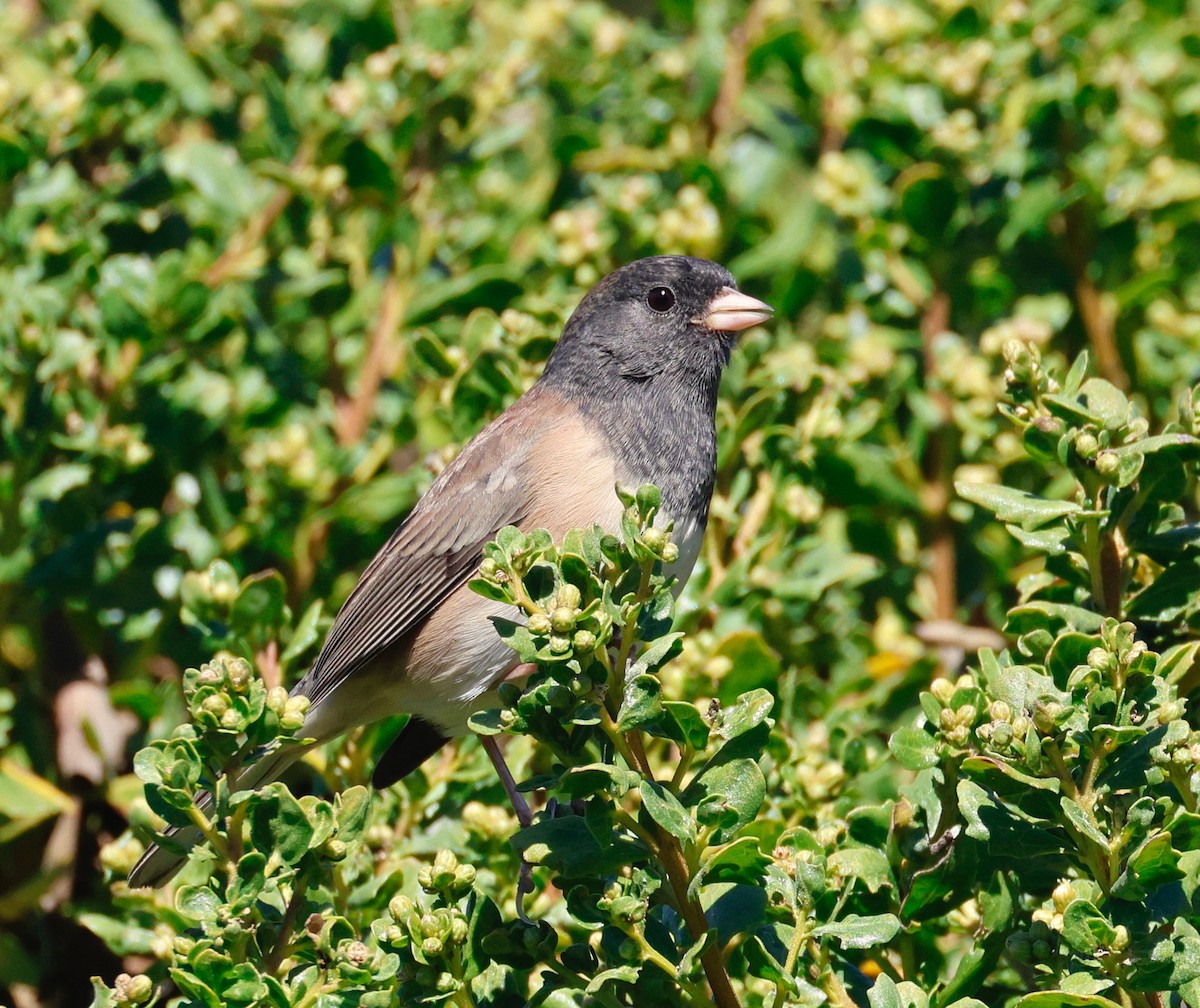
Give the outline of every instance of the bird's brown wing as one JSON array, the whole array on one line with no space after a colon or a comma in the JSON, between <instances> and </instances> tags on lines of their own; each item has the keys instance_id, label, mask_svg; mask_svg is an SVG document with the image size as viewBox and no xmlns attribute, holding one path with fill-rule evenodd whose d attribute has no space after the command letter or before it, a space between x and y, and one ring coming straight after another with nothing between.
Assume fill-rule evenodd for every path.
<instances>
[{"instance_id":1,"label":"bird's brown wing","mask_svg":"<svg viewBox=\"0 0 1200 1008\"><path fill-rule=\"evenodd\" d=\"M372 561L342 607L314 665L293 691L308 696L314 708L352 675L418 628L443 600L469 579L480 563L482 548L503 526L524 524L531 506L530 481L525 475L547 409L559 412L557 397L540 395L535 388L473 439L446 469Z\"/></svg>"}]
</instances>

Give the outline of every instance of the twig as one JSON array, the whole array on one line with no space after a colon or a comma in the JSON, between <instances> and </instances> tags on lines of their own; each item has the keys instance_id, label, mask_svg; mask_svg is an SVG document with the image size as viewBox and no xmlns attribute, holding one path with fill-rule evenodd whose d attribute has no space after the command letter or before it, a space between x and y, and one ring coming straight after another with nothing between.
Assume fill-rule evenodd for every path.
<instances>
[{"instance_id":1,"label":"twig","mask_svg":"<svg viewBox=\"0 0 1200 1008\"><path fill-rule=\"evenodd\" d=\"M394 268L384 283L377 322L372 331L368 351L360 375L357 389L353 395L340 400L337 405L335 428L339 443L343 445L353 444L365 435L383 379L397 367L399 354L399 343L395 338L402 322L407 306L407 290Z\"/></svg>"},{"instance_id":2,"label":"twig","mask_svg":"<svg viewBox=\"0 0 1200 1008\"><path fill-rule=\"evenodd\" d=\"M261 243L269 229L293 198L294 190L286 183L279 183L265 206L247 221L242 231L231 239L222 253L204 274L204 282L213 289L225 282L235 271L240 261ZM307 139L301 145L289 166L289 171L294 174L310 163L313 151L313 142Z\"/></svg>"},{"instance_id":3,"label":"twig","mask_svg":"<svg viewBox=\"0 0 1200 1008\"><path fill-rule=\"evenodd\" d=\"M730 44L716 98L709 114L709 143L716 137L732 128L735 123L737 105L746 82L746 66L748 50L753 39L761 33L765 21L766 5L762 0L755 0L740 23L733 27L730 33Z\"/></svg>"},{"instance_id":4,"label":"twig","mask_svg":"<svg viewBox=\"0 0 1200 1008\"><path fill-rule=\"evenodd\" d=\"M1089 270L1092 241L1081 198L1077 199L1063 211L1064 235L1064 259L1072 274L1077 311L1102 376L1118 388L1128 389L1130 380L1121 358L1115 335L1115 316L1108 305L1104 294L1091 277ZM1063 181L1064 192L1075 183L1069 169Z\"/></svg>"},{"instance_id":5,"label":"twig","mask_svg":"<svg viewBox=\"0 0 1200 1008\"><path fill-rule=\"evenodd\" d=\"M954 459L945 436L951 420L951 402L945 390L930 386L936 373L935 339L950 323L950 299L945 291L936 288L928 299L920 321L926 386L936 408L939 419L937 428L930 432L925 459L924 509L930 525L930 571L935 593L934 616L940 620L955 620L957 608L956 550L953 524L948 514Z\"/></svg>"}]
</instances>

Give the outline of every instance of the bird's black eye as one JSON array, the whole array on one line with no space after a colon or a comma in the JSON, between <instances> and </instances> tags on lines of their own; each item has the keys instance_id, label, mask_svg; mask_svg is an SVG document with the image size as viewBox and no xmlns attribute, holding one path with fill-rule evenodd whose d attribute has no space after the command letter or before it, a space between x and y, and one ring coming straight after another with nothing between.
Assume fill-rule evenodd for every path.
<instances>
[{"instance_id":1,"label":"bird's black eye","mask_svg":"<svg viewBox=\"0 0 1200 1008\"><path fill-rule=\"evenodd\" d=\"M647 293L646 302L652 310L662 313L669 311L676 304L676 296L669 287L654 287Z\"/></svg>"}]
</instances>

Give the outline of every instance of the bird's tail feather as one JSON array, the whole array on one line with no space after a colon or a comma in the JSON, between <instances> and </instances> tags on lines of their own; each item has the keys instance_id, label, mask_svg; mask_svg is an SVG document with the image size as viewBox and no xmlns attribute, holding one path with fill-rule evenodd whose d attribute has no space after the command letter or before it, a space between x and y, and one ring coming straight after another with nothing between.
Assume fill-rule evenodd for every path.
<instances>
[{"instance_id":1,"label":"bird's tail feather","mask_svg":"<svg viewBox=\"0 0 1200 1008\"><path fill-rule=\"evenodd\" d=\"M202 841L203 835L199 827L169 827L164 833L169 845L151 844L128 875L129 887L156 887L166 882L180 869L192 848ZM235 786L236 790L255 789L275 780L313 744L278 743L262 748L256 759L240 771ZM204 813L210 813L212 806L212 795L206 791L196 795L196 802Z\"/></svg>"}]
</instances>

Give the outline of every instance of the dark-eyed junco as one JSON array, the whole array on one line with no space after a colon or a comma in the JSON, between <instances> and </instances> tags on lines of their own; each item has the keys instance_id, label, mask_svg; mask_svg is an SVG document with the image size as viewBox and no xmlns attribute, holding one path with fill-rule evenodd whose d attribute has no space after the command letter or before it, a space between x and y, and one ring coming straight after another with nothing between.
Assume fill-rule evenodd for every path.
<instances>
[{"instance_id":1,"label":"dark-eyed junco","mask_svg":"<svg viewBox=\"0 0 1200 1008\"><path fill-rule=\"evenodd\" d=\"M342 608L315 663L293 690L312 701L301 735L318 743L385 716L407 712L413 717L379 761L372 782L384 787L407 775L452 737L463 735L480 698L510 673L519 660L493 628L491 617L513 617L512 609L473 593L467 583L480 564L482 547L505 525L548 529L557 539L573 528L593 526L619 531L621 507L613 486L656 483L662 492L662 512L674 520L679 557L669 572L682 584L696 562L716 473L715 409L719 383L737 332L771 317L767 304L737 291L731 273L715 263L685 256L662 256L635 261L602 279L575 309L537 384L472 440L441 474L372 561ZM278 776L306 747L280 746L240 773L237 788L256 787ZM159 884L175 872L183 856L152 846L130 874L130 886ZM182 830L173 837L185 848L197 840Z\"/></svg>"}]
</instances>

